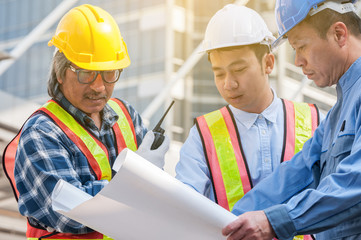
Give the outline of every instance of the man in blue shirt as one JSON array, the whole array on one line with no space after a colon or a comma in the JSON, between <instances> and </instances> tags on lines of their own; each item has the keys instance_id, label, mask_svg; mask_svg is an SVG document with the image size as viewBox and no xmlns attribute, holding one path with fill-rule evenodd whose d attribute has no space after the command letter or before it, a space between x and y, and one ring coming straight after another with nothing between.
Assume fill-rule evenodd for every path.
<instances>
[{"instance_id":1,"label":"man in blue shirt","mask_svg":"<svg viewBox=\"0 0 361 240\"><path fill-rule=\"evenodd\" d=\"M217 12L209 22L206 30L204 42L204 49L207 53L213 69L215 83L219 92L229 105L221 109L197 118L196 124L190 131L189 136L181 149L180 160L176 167L176 178L188 185L228 210L232 210L234 204L248 191L264 179L283 161L289 160L302 146L303 142L311 136L318 123L318 112L314 105L293 102L280 99L269 85L268 76L273 71L274 61L274 56L270 51L270 45L274 38L261 17L253 10L247 7L230 4Z\"/></svg>"},{"instance_id":2,"label":"man in blue shirt","mask_svg":"<svg viewBox=\"0 0 361 240\"><path fill-rule=\"evenodd\" d=\"M250 191L246 196L236 203L233 212L240 217L224 228L223 233L229 240L240 239L270 239L275 236L281 239L290 239L297 234L316 233L316 238L321 240L338 239L361 239L361 100L361 21L352 3L343 1L315 1L277 0L276 7L276 14L280 36L273 46L277 46L283 39L288 38L289 43L296 50L295 64L302 68L303 72L308 78L313 80L317 86L322 87L336 85L337 93L337 101L334 107L330 110L325 119L316 130L313 137L303 145L303 149L289 161L282 164L267 178Z\"/></svg>"},{"instance_id":3,"label":"man in blue shirt","mask_svg":"<svg viewBox=\"0 0 361 240\"><path fill-rule=\"evenodd\" d=\"M139 115L130 104L123 100L110 98L124 68L129 67L130 61L126 46L115 21L111 15L99 7L85 4L71 9L61 20L53 37L48 43L57 47L54 55L48 85L48 91L52 99L45 104L27 120L18 136L7 147L4 154L4 165L17 197L20 213L28 218L27 239L111 239L77 222L53 211L51 197L54 187L59 180L64 180L94 197L112 178L114 174L111 168L118 154L125 148L130 148L162 169L164 162L164 155L170 145L167 136L162 145L154 150L150 150L154 137L153 132L146 129Z\"/></svg>"}]
</instances>

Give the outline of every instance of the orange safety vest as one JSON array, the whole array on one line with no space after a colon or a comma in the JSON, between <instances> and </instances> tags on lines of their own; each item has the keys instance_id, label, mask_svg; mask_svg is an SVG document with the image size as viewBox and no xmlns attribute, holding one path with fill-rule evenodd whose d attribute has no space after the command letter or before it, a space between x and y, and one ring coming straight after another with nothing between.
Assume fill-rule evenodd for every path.
<instances>
[{"instance_id":1,"label":"orange safety vest","mask_svg":"<svg viewBox=\"0 0 361 240\"><path fill-rule=\"evenodd\" d=\"M98 139L81 125L65 110L54 100L50 100L45 104L32 115L39 114L44 114L53 120L56 125L62 129L64 133L68 136L87 158L90 165L98 180L106 179L111 180L112 174L107 147ZM125 147L135 151L137 150L137 142L133 123L128 111L124 105L120 100L114 98L107 101L111 108L118 114L119 118L112 128L114 132L116 144L117 153L120 153ZM112 239L98 232L94 232L85 234L74 234L53 232L52 233L40 228L31 225L28 220L27 227L27 231L26 235L28 240L47 239ZM12 186L14 194L17 200L19 194L16 187L14 176L15 156L21 132L21 130L7 146L4 151L3 158L3 164L6 175Z\"/></svg>"},{"instance_id":2,"label":"orange safety vest","mask_svg":"<svg viewBox=\"0 0 361 240\"><path fill-rule=\"evenodd\" d=\"M234 204L246 194L253 187L237 127L232 113L228 106L218 110L196 118L196 125L201 138L206 159L209 167L215 194L215 199L218 204L229 211L233 209ZM282 99L284 110L285 127L284 132L284 141L281 162L290 160L294 154L301 150L303 145L313 134L319 123L319 115L316 105L312 104L294 102ZM309 235L304 238L300 238L300 236L295 236L299 239L312 239Z\"/></svg>"}]
</instances>

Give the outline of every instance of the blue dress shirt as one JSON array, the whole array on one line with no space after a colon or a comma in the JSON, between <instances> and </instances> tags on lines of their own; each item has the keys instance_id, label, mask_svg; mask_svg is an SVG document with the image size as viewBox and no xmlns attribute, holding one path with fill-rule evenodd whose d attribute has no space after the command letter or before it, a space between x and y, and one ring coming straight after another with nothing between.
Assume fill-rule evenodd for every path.
<instances>
[{"instance_id":1,"label":"blue dress shirt","mask_svg":"<svg viewBox=\"0 0 361 240\"><path fill-rule=\"evenodd\" d=\"M280 239L291 239L296 234L317 233L316 238L321 240L338 239L360 239L361 235L361 59L359 57L340 79L337 85L337 102L327 115L325 119L316 130L313 137L303 145L303 150L294 156L290 161L283 163L267 178L256 186L235 204L233 212L238 215L247 211L264 210L273 228Z\"/></svg>"}]
</instances>

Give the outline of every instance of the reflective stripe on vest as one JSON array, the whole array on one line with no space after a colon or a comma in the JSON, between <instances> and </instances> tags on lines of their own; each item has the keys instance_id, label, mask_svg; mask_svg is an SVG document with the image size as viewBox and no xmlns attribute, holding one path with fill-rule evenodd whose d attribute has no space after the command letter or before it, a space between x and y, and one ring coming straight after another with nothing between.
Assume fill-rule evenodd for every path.
<instances>
[{"instance_id":1,"label":"reflective stripe on vest","mask_svg":"<svg viewBox=\"0 0 361 240\"><path fill-rule=\"evenodd\" d=\"M105 240L113 240L113 239L104 235L103 236L102 238L97 238L96 240L100 239ZM78 240L90 240L95 238L75 238ZM64 238L60 239L48 238L40 238L46 240L46 239L57 240L64 240ZM39 240L39 238L27 238L27 240Z\"/></svg>"},{"instance_id":2,"label":"reflective stripe on vest","mask_svg":"<svg viewBox=\"0 0 361 240\"><path fill-rule=\"evenodd\" d=\"M284 136L284 144L281 162L290 160L295 154L302 150L303 144L311 137L312 137L315 130L319 124L319 118L318 111L316 106L317 105L290 101L283 98L284 116L285 121ZM298 235L293 238L293 240L312 240L311 235Z\"/></svg>"},{"instance_id":3,"label":"reflective stripe on vest","mask_svg":"<svg viewBox=\"0 0 361 240\"><path fill-rule=\"evenodd\" d=\"M294 155L302 149L303 145L313 134L319 123L319 119L317 107L313 104L294 102L287 100L283 99L284 115L285 121L284 136L284 142L285 140L282 156L283 156L281 161L287 161L291 159Z\"/></svg>"},{"instance_id":4,"label":"reflective stripe on vest","mask_svg":"<svg viewBox=\"0 0 361 240\"><path fill-rule=\"evenodd\" d=\"M5 149L4 149L2 162L5 174L10 183L12 187L13 193L18 202L18 198L19 194L16 185L14 177L15 159L16 152L19 141L21 131L19 131L19 132L14 138L6 147Z\"/></svg>"},{"instance_id":5,"label":"reflective stripe on vest","mask_svg":"<svg viewBox=\"0 0 361 240\"><path fill-rule=\"evenodd\" d=\"M57 103L54 101L50 100L41 108L38 110L47 114L79 148L83 152L96 175L98 180L103 180L105 179L109 181L111 180L112 174L111 168L109 162L109 158L107 148L95 137L91 134L81 125L65 110Z\"/></svg>"},{"instance_id":6,"label":"reflective stripe on vest","mask_svg":"<svg viewBox=\"0 0 361 240\"><path fill-rule=\"evenodd\" d=\"M131 118L127 110L121 101L117 99L112 99L108 101L108 103L119 116L118 123L114 125L113 129L118 132L122 132L121 136L117 141L117 145L120 146L125 146L133 151L137 151L137 144L134 126ZM122 131L119 130L122 129Z\"/></svg>"},{"instance_id":7,"label":"reflective stripe on vest","mask_svg":"<svg viewBox=\"0 0 361 240\"><path fill-rule=\"evenodd\" d=\"M67 239L71 239L96 240L114 240L98 232L94 232L83 234L77 234L75 235L70 233L66 233L48 232L48 231L37 228L31 226L28 220L27 225L27 233L26 231L27 240L38 240L40 237L45 240L47 239L58 240L62 239L62 240Z\"/></svg>"},{"instance_id":8,"label":"reflective stripe on vest","mask_svg":"<svg viewBox=\"0 0 361 240\"><path fill-rule=\"evenodd\" d=\"M201 137L205 155L208 163L215 194L216 202L224 208L231 211L235 203L247 193L252 187L252 183L244 153L242 147L237 127L232 113L228 106L218 110L207 114L196 119L197 127ZM296 149L300 150L302 145L295 146L296 144L303 143L312 135L318 123L318 113L317 108L313 105L295 103L294 111L289 113L290 106L293 102L287 101L285 110L285 124L287 128L284 140L283 153L290 153L292 149L294 155ZM302 122L311 127L304 127ZM284 154L282 159L288 160Z\"/></svg>"},{"instance_id":9,"label":"reflective stripe on vest","mask_svg":"<svg viewBox=\"0 0 361 240\"><path fill-rule=\"evenodd\" d=\"M98 180L103 179L111 180L111 170L109 162L109 157L107 148L99 140L86 130L66 111L57 103L51 99L31 116L42 112L51 118L76 145L87 158L90 165L96 175ZM117 150L118 154L123 149L127 147L134 151L137 151L137 144L134 126L128 111L122 102L117 99L111 99L108 102L112 109L118 114L119 118L116 124L114 124L112 128L114 132ZM16 151L21 133L21 129L16 137L12 140L4 150L3 159L3 164L6 175L12 186L17 201L19 193L16 188L14 176L14 167ZM111 239L96 232L92 232L92 233L80 235L64 234L60 233L48 238L41 238L44 239L72 239L74 238L79 239L80 236L85 239ZM33 227L28 223L27 234L28 239L39 239L36 237L39 237L51 234L51 233L41 229Z\"/></svg>"},{"instance_id":10,"label":"reflective stripe on vest","mask_svg":"<svg viewBox=\"0 0 361 240\"><path fill-rule=\"evenodd\" d=\"M228 210L232 210L235 203L247 192L253 187L249 175L248 168L240 142L238 131L235 126L233 116L227 106L221 109L197 118L197 126L202 139L206 157L210 170L215 192L216 201L219 205Z\"/></svg>"}]
</instances>

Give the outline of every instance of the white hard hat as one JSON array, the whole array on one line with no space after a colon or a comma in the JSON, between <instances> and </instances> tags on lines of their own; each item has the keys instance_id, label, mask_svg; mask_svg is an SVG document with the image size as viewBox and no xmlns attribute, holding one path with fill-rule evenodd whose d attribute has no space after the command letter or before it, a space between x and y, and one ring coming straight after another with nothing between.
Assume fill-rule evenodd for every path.
<instances>
[{"instance_id":1,"label":"white hard hat","mask_svg":"<svg viewBox=\"0 0 361 240\"><path fill-rule=\"evenodd\" d=\"M256 11L246 7L233 4L228 4L220 10L212 17L207 26L203 43L203 51L209 51L215 49L236 46L249 45L258 43L270 46L275 39L262 18Z\"/></svg>"}]
</instances>

